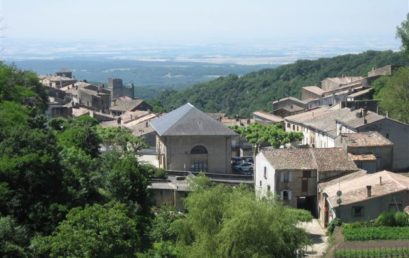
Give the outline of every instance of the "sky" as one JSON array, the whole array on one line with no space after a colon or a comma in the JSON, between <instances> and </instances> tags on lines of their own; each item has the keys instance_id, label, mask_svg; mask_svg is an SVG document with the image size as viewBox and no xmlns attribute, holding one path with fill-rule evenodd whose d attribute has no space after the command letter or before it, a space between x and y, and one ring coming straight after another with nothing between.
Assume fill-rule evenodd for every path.
<instances>
[{"instance_id":1,"label":"sky","mask_svg":"<svg viewBox=\"0 0 409 258\"><path fill-rule=\"evenodd\" d=\"M67 40L88 41L93 40L131 42L135 41L148 42L174 42L188 44L257 41L272 41L289 38L299 40L307 38L363 38L372 37L394 40L396 28L405 18L408 11L408 0L257 0L123 0L0 0L0 14L3 18L3 37L11 39L25 39L67 41Z\"/></svg>"}]
</instances>

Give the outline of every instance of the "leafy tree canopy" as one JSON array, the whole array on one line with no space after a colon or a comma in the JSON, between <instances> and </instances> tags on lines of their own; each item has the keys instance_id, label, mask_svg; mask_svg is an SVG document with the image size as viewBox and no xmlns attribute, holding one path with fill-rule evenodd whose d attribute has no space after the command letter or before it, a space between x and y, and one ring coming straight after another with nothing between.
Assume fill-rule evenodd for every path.
<instances>
[{"instance_id":1,"label":"leafy tree canopy","mask_svg":"<svg viewBox=\"0 0 409 258\"><path fill-rule=\"evenodd\" d=\"M283 129L282 125L264 125L255 123L248 126L233 126L232 129L246 139L250 143L254 145L258 149L259 146L272 146L278 148L281 146L295 141L299 141L303 139L303 134L300 132L287 132Z\"/></svg>"},{"instance_id":2,"label":"leafy tree canopy","mask_svg":"<svg viewBox=\"0 0 409 258\"><path fill-rule=\"evenodd\" d=\"M409 79L409 68L402 68L399 70L390 77L383 77L381 82L378 79L378 83L382 85L376 97L379 101L380 108L383 113L388 113L389 116L405 123L409 123Z\"/></svg>"},{"instance_id":3,"label":"leafy tree canopy","mask_svg":"<svg viewBox=\"0 0 409 258\"><path fill-rule=\"evenodd\" d=\"M139 235L137 230L139 225L138 222L129 211L125 205L117 202L112 202L104 205L96 204L82 208L77 208L71 209L66 218L57 228L55 232L51 235L46 237L40 237L33 239L31 247L36 255L40 256L59 257L130 257L139 250L141 245Z\"/></svg>"},{"instance_id":4,"label":"leafy tree canopy","mask_svg":"<svg viewBox=\"0 0 409 258\"><path fill-rule=\"evenodd\" d=\"M198 182L203 186L194 186L195 191L191 192L186 199L186 207L188 212L184 218L177 219L171 226L177 237L176 246L181 257L293 257L296 251L309 243L306 233L295 226L299 217L276 201L272 199L258 200L254 198L254 193L243 186L234 188L222 185L212 185L199 178Z\"/></svg>"}]
</instances>

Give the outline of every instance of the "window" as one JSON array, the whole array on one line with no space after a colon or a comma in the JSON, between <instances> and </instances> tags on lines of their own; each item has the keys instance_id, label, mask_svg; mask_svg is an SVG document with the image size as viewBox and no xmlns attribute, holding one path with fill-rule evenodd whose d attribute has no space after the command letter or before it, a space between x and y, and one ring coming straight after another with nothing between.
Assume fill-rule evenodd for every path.
<instances>
[{"instance_id":1,"label":"window","mask_svg":"<svg viewBox=\"0 0 409 258\"><path fill-rule=\"evenodd\" d=\"M282 201L287 201L291 200L291 196L292 194L290 190L283 190L282 192L281 190L280 196Z\"/></svg>"},{"instance_id":2,"label":"window","mask_svg":"<svg viewBox=\"0 0 409 258\"><path fill-rule=\"evenodd\" d=\"M267 169L265 165L264 170L264 178L267 179Z\"/></svg>"},{"instance_id":3,"label":"window","mask_svg":"<svg viewBox=\"0 0 409 258\"><path fill-rule=\"evenodd\" d=\"M269 185L267 185L267 192L271 192L271 186Z\"/></svg>"},{"instance_id":4,"label":"window","mask_svg":"<svg viewBox=\"0 0 409 258\"><path fill-rule=\"evenodd\" d=\"M289 198L288 191L283 191L283 200L285 201L289 200Z\"/></svg>"},{"instance_id":5,"label":"window","mask_svg":"<svg viewBox=\"0 0 409 258\"><path fill-rule=\"evenodd\" d=\"M292 126L293 131L295 131L295 125Z\"/></svg>"},{"instance_id":6,"label":"window","mask_svg":"<svg viewBox=\"0 0 409 258\"><path fill-rule=\"evenodd\" d=\"M281 182L287 183L291 181L291 172L282 172L281 175Z\"/></svg>"},{"instance_id":7,"label":"window","mask_svg":"<svg viewBox=\"0 0 409 258\"><path fill-rule=\"evenodd\" d=\"M287 123L287 128L290 128L291 127L290 123Z\"/></svg>"},{"instance_id":8,"label":"window","mask_svg":"<svg viewBox=\"0 0 409 258\"><path fill-rule=\"evenodd\" d=\"M302 179L301 186L301 191L305 193L308 192L308 179Z\"/></svg>"},{"instance_id":9,"label":"window","mask_svg":"<svg viewBox=\"0 0 409 258\"><path fill-rule=\"evenodd\" d=\"M262 181L260 179L259 186L262 187Z\"/></svg>"},{"instance_id":10,"label":"window","mask_svg":"<svg viewBox=\"0 0 409 258\"><path fill-rule=\"evenodd\" d=\"M352 208L352 213L353 217L363 217L364 215L363 211L363 207L361 206L355 206L353 207Z\"/></svg>"}]
</instances>

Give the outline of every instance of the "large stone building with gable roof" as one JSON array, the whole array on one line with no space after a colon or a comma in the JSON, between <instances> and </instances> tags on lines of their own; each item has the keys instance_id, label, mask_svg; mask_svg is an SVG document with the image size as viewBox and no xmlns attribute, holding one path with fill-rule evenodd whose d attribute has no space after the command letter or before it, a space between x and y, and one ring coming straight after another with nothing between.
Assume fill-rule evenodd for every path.
<instances>
[{"instance_id":1,"label":"large stone building with gable roof","mask_svg":"<svg viewBox=\"0 0 409 258\"><path fill-rule=\"evenodd\" d=\"M214 173L231 173L232 138L238 136L233 131L205 113L199 110L189 103L188 103L166 114L151 121L151 126L155 131L157 136L156 145L156 150L159 162L159 167L168 170L199 171Z\"/></svg>"}]
</instances>

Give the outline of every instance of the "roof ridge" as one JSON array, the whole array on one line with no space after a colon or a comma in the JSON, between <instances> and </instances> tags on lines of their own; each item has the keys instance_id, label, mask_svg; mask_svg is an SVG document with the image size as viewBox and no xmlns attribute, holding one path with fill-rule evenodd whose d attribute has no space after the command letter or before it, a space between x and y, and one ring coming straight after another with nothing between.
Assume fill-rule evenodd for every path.
<instances>
[{"instance_id":1,"label":"roof ridge","mask_svg":"<svg viewBox=\"0 0 409 258\"><path fill-rule=\"evenodd\" d=\"M165 134L169 131L175 127L178 122L179 121L186 116L193 110L195 109L199 111L201 110L199 110L192 105L192 104L188 102L186 105L188 105L190 107L189 110L186 111L183 115L178 117L178 119L173 121L173 124L164 131L163 134Z\"/></svg>"}]
</instances>

